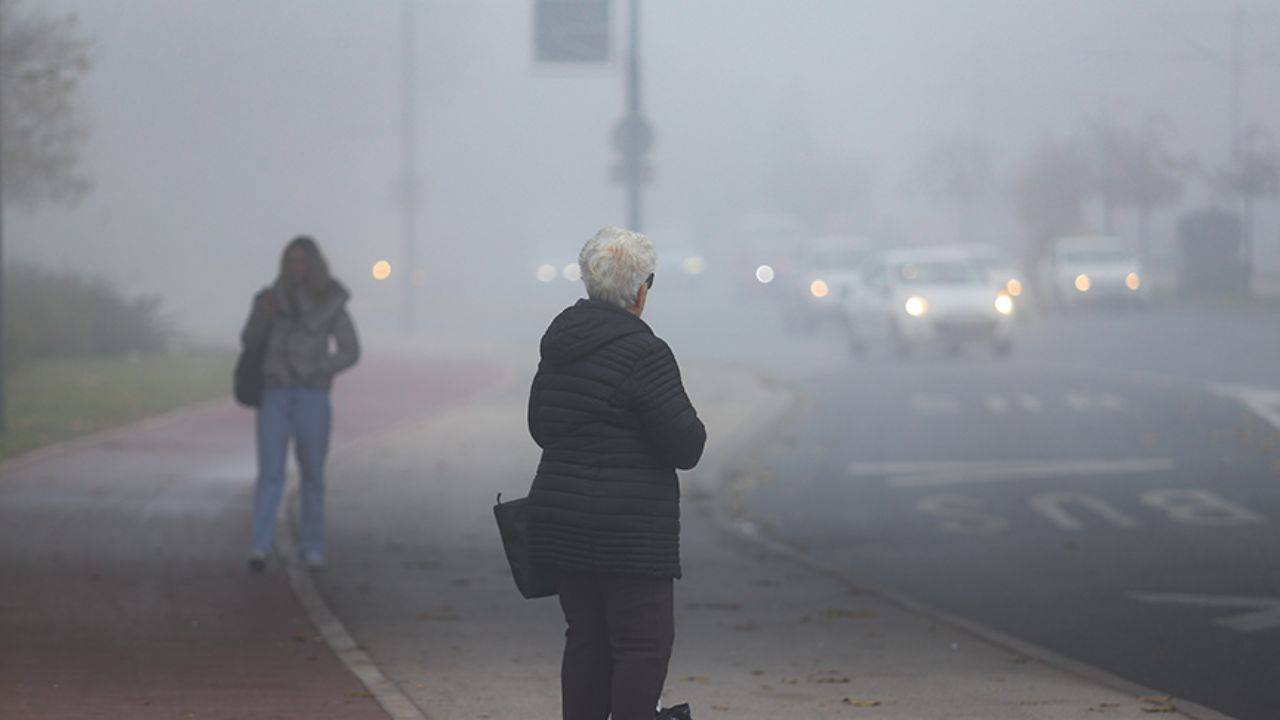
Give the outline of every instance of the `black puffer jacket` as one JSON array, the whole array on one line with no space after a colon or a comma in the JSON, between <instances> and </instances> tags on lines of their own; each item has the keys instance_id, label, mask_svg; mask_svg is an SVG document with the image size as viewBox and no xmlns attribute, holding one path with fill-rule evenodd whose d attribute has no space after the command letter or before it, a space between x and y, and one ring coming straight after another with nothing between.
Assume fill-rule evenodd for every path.
<instances>
[{"instance_id":1,"label":"black puffer jacket","mask_svg":"<svg viewBox=\"0 0 1280 720\"><path fill-rule=\"evenodd\" d=\"M583 299L557 316L541 340L541 361L531 389L528 411L529 430L544 452L530 493L529 542L533 561L567 570L626 575L679 577L679 488L675 469L690 469L700 460L707 434L682 385L679 369L670 348L641 319L617 306Z\"/></svg>"}]
</instances>

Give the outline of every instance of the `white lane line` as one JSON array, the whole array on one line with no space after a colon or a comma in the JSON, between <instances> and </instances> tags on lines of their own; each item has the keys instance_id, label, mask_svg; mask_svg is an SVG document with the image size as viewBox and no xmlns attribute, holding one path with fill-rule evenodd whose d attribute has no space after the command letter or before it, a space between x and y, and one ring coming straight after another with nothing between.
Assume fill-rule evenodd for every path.
<instances>
[{"instance_id":1,"label":"white lane line","mask_svg":"<svg viewBox=\"0 0 1280 720\"><path fill-rule=\"evenodd\" d=\"M993 414L1005 414L1009 409L1010 405L1006 398L1000 395L990 394L983 397L983 401L984 407Z\"/></svg>"},{"instance_id":2,"label":"white lane line","mask_svg":"<svg viewBox=\"0 0 1280 720\"><path fill-rule=\"evenodd\" d=\"M960 402L953 397L944 395L932 395L916 394L911 396L911 403L913 410L921 414L930 415L958 414L960 410Z\"/></svg>"},{"instance_id":3,"label":"white lane line","mask_svg":"<svg viewBox=\"0 0 1280 720\"><path fill-rule=\"evenodd\" d=\"M277 557L285 568L291 586L310 620L320 633L326 644L361 682L392 720L427 720L425 713L414 704L395 682L385 676L367 652L361 647L329 606L317 588L310 574L300 560L293 535L292 509L296 500L296 482L292 482L288 499L289 512L282 513L277 526Z\"/></svg>"},{"instance_id":4,"label":"white lane line","mask_svg":"<svg viewBox=\"0 0 1280 720\"><path fill-rule=\"evenodd\" d=\"M1247 386L1233 385L1218 385L1213 387L1213 391L1218 394L1240 402L1274 428L1280 431L1280 390Z\"/></svg>"},{"instance_id":5,"label":"white lane line","mask_svg":"<svg viewBox=\"0 0 1280 720\"><path fill-rule=\"evenodd\" d=\"M1175 465L1171 458L1141 458L1114 460L1012 461L968 462L964 461L918 462L852 463L845 468L850 477L887 477L889 486L896 488L929 487L1008 481L1166 472L1174 469Z\"/></svg>"},{"instance_id":6,"label":"white lane line","mask_svg":"<svg viewBox=\"0 0 1280 720\"><path fill-rule=\"evenodd\" d=\"M1273 597L1193 594L1167 592L1163 593L1143 592L1134 591L1127 594L1131 599L1150 604L1172 604L1211 607L1248 609L1248 612L1216 618L1212 621L1220 626L1244 633L1280 628L1280 598Z\"/></svg>"},{"instance_id":7,"label":"white lane line","mask_svg":"<svg viewBox=\"0 0 1280 720\"><path fill-rule=\"evenodd\" d=\"M1028 412L1038 413L1042 410L1043 404L1037 396L1026 393L1020 394L1018 402L1022 409Z\"/></svg>"}]
</instances>

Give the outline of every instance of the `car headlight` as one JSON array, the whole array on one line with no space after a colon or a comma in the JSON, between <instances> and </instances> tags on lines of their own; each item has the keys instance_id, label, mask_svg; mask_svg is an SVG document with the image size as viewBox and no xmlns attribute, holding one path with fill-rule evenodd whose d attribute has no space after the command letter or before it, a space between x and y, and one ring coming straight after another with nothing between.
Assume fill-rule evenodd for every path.
<instances>
[{"instance_id":1,"label":"car headlight","mask_svg":"<svg viewBox=\"0 0 1280 720\"><path fill-rule=\"evenodd\" d=\"M1074 286L1079 292L1084 293L1089 291L1091 287L1091 281L1088 275L1084 274L1078 274L1074 281Z\"/></svg>"},{"instance_id":2,"label":"car headlight","mask_svg":"<svg viewBox=\"0 0 1280 720\"><path fill-rule=\"evenodd\" d=\"M904 305L904 309L907 314L913 317L919 317L923 316L927 313L929 308L928 303L922 296L914 295L907 299Z\"/></svg>"},{"instance_id":3,"label":"car headlight","mask_svg":"<svg viewBox=\"0 0 1280 720\"><path fill-rule=\"evenodd\" d=\"M1000 292L994 300L994 307L1001 315L1009 315L1013 313L1014 309L1014 300L1008 295Z\"/></svg>"},{"instance_id":4,"label":"car headlight","mask_svg":"<svg viewBox=\"0 0 1280 720\"><path fill-rule=\"evenodd\" d=\"M1016 278L1009 278L1005 284L1005 289L1009 296L1014 297L1019 297L1023 290L1022 282Z\"/></svg>"},{"instance_id":5,"label":"car headlight","mask_svg":"<svg viewBox=\"0 0 1280 720\"><path fill-rule=\"evenodd\" d=\"M1132 291L1137 291L1141 286L1141 277L1135 272L1129 272L1125 278L1125 286Z\"/></svg>"}]
</instances>

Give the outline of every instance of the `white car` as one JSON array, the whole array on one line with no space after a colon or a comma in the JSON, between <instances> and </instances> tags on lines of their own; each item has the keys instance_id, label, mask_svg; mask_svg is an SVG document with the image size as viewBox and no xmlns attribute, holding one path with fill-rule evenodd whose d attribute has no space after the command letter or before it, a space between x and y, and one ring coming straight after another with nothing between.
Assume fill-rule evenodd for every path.
<instances>
[{"instance_id":1,"label":"white car","mask_svg":"<svg viewBox=\"0 0 1280 720\"><path fill-rule=\"evenodd\" d=\"M991 245L974 245L963 247L963 252L982 267L997 290L1005 292L1016 299L1023 294L1025 287L1024 275L1006 253Z\"/></svg>"},{"instance_id":2,"label":"white car","mask_svg":"<svg viewBox=\"0 0 1280 720\"><path fill-rule=\"evenodd\" d=\"M1085 236L1060 239L1055 245L1044 272L1055 302L1064 307L1099 301L1122 301L1132 303L1143 303L1149 298L1149 287L1138 258L1117 237Z\"/></svg>"},{"instance_id":3,"label":"white car","mask_svg":"<svg viewBox=\"0 0 1280 720\"><path fill-rule=\"evenodd\" d=\"M1015 300L1008 293L994 290L984 269L960 252L935 249L893 251L876 255L863 266L858 282L851 284L842 302L848 323L852 351L861 354L874 343L888 345L900 357L919 347L936 344L952 354L958 354L964 346L977 343L986 344L998 355L1006 355L1012 351L1012 334Z\"/></svg>"}]
</instances>

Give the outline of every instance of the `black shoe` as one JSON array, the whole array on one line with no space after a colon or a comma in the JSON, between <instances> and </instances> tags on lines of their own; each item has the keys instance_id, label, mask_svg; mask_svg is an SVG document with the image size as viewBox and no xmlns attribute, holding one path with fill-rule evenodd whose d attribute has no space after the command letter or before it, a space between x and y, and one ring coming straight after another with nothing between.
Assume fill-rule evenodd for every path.
<instances>
[{"instance_id":1,"label":"black shoe","mask_svg":"<svg viewBox=\"0 0 1280 720\"><path fill-rule=\"evenodd\" d=\"M655 716L655 720L691 720L691 710L689 705L685 703L668 708L659 710Z\"/></svg>"}]
</instances>

